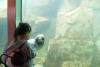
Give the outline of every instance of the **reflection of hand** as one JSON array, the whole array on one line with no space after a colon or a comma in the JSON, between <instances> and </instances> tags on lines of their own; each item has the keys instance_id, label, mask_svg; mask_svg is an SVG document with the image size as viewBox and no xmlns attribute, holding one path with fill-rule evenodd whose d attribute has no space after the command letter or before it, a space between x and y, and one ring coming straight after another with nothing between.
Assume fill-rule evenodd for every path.
<instances>
[{"instance_id":1,"label":"reflection of hand","mask_svg":"<svg viewBox=\"0 0 100 67\"><path fill-rule=\"evenodd\" d=\"M34 44L34 48L38 48L38 45L36 44Z\"/></svg>"}]
</instances>

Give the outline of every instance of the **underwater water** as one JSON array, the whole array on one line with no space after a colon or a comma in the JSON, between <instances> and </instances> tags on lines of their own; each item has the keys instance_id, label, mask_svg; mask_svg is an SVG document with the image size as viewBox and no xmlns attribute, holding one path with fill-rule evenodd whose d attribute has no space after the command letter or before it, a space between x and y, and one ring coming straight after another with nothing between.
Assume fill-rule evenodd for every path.
<instances>
[{"instance_id":1,"label":"underwater water","mask_svg":"<svg viewBox=\"0 0 100 67\"><path fill-rule=\"evenodd\" d=\"M100 0L22 0L22 21L25 22L29 23L32 27L32 31L31 36L30 38L34 38L36 35L41 33L45 35L45 43L44 47L37 52L37 57L34 59L33 59L35 66L33 67L100 67L100 58L99 60L100 54L100 20L99 22L100 14ZM3 50L7 41L7 15L7 8L2 8L0 7L0 47L0 51ZM6 0L0 0L0 3L3 3L1 2ZM3 14L6 14L5 17ZM2 15L1 13L2 12Z\"/></svg>"},{"instance_id":2,"label":"underwater water","mask_svg":"<svg viewBox=\"0 0 100 67\"><path fill-rule=\"evenodd\" d=\"M100 67L100 59L99 61L100 53L100 29L99 31L100 25L99 21L100 15L100 0L27 0L22 1L23 5L22 6L22 17L23 22L25 22L29 23L32 27L33 32L31 34L31 38L36 36L37 34L42 33L46 36L46 39L44 47L39 51L38 52L37 57L34 59L35 67Z\"/></svg>"}]
</instances>

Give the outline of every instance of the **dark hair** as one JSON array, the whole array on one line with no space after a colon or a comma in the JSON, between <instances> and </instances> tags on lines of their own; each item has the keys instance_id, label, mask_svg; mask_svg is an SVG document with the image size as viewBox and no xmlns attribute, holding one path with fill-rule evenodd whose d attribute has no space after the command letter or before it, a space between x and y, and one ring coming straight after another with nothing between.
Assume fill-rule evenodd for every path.
<instances>
[{"instance_id":1,"label":"dark hair","mask_svg":"<svg viewBox=\"0 0 100 67\"><path fill-rule=\"evenodd\" d=\"M17 41L17 37L20 35L22 35L26 33L27 32L31 32L31 26L27 23L19 23L19 25L15 30L14 37L15 41Z\"/></svg>"}]
</instances>

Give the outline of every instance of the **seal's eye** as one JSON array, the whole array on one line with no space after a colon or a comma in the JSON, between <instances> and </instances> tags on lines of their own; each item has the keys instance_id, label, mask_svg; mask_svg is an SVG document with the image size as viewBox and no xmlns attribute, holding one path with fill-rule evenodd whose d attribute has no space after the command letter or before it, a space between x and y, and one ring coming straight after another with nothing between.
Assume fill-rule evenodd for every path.
<instances>
[{"instance_id":1,"label":"seal's eye","mask_svg":"<svg viewBox=\"0 0 100 67\"><path fill-rule=\"evenodd\" d=\"M44 38L41 39L44 40Z\"/></svg>"}]
</instances>

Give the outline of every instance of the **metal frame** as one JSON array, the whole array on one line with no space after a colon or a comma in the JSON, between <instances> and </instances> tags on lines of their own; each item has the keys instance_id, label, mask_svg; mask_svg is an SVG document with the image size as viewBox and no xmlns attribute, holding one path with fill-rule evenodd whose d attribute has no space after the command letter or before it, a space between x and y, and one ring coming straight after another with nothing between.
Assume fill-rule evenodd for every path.
<instances>
[{"instance_id":1,"label":"metal frame","mask_svg":"<svg viewBox=\"0 0 100 67\"><path fill-rule=\"evenodd\" d=\"M8 4L7 8L8 6L7 10L8 9L7 13L8 17L8 43L10 43L13 39L14 32L16 25L16 0L8 0Z\"/></svg>"}]
</instances>

